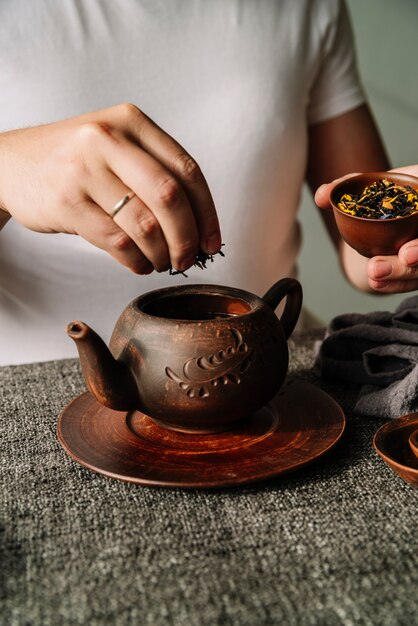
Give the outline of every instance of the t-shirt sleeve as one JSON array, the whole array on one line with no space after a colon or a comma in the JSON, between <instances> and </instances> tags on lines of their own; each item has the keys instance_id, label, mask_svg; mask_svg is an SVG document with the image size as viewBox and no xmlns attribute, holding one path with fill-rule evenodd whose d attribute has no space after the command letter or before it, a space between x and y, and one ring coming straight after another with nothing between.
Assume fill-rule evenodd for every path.
<instances>
[{"instance_id":1,"label":"t-shirt sleeve","mask_svg":"<svg viewBox=\"0 0 418 626\"><path fill-rule=\"evenodd\" d=\"M313 124L321 122L349 111L364 103L366 99L358 71L352 30L349 15L344 0L337 1L338 9L333 18L326 26L322 34L321 49L321 57L317 74L311 88L307 113L308 124Z\"/></svg>"}]
</instances>

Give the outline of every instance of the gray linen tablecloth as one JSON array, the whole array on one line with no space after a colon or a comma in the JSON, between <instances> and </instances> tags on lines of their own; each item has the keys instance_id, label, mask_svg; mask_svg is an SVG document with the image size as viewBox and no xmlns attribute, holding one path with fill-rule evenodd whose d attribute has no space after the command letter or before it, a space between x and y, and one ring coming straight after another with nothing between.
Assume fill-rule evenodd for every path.
<instances>
[{"instance_id":1,"label":"gray linen tablecloth","mask_svg":"<svg viewBox=\"0 0 418 626\"><path fill-rule=\"evenodd\" d=\"M349 425L341 443L323 458L305 469L262 484L223 490L192 490L145 488L112 480L90 472L69 459L56 440L56 421L64 405L84 390L77 359L1 368L1 538L0 557L1 587L0 624L5 625L166 625L199 626L225 624L256 626L275 624L294 625L418 625L417 491L392 473L372 449L372 436L383 421L353 416L354 389L320 385L335 397L346 410ZM290 341L292 375L313 381L313 342L321 333L309 333Z\"/></svg>"}]
</instances>

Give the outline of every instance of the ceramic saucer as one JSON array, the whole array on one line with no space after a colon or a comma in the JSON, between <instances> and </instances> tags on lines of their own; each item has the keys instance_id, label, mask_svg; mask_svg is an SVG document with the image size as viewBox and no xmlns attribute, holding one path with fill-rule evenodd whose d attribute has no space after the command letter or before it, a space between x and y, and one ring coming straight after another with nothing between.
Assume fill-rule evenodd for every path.
<instances>
[{"instance_id":1,"label":"ceramic saucer","mask_svg":"<svg viewBox=\"0 0 418 626\"><path fill-rule=\"evenodd\" d=\"M414 456L418 458L418 427L417 429L413 431L409 438L409 444Z\"/></svg>"},{"instance_id":2,"label":"ceramic saucer","mask_svg":"<svg viewBox=\"0 0 418 626\"><path fill-rule=\"evenodd\" d=\"M270 403L238 425L234 430L208 435L185 434L161 427L142 412L118 412L102 406L87 392L77 397L63 410L58 420L58 438L65 451L81 465L106 476L141 485L190 488L204 488L234 486L271 478L299 468L319 458L339 441L345 428L345 416L340 406L325 392L307 382L287 379L279 394Z\"/></svg>"},{"instance_id":3,"label":"ceramic saucer","mask_svg":"<svg viewBox=\"0 0 418 626\"><path fill-rule=\"evenodd\" d=\"M409 441L411 435L418 427L418 413L413 413L390 421L381 426L374 436L374 446L377 452L389 466L394 471L409 483L418 486L418 460L413 453Z\"/></svg>"}]
</instances>

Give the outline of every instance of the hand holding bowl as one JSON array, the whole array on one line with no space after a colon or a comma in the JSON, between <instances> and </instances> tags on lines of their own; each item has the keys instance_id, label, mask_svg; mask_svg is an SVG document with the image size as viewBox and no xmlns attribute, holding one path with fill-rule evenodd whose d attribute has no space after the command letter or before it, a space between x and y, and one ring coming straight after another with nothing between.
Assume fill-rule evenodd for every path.
<instances>
[{"instance_id":1,"label":"hand holding bowl","mask_svg":"<svg viewBox=\"0 0 418 626\"><path fill-rule=\"evenodd\" d=\"M338 230L345 241L362 255L369 258L380 255L396 255L403 244L418 237L418 212L401 217L378 219L359 217L345 212L338 207L339 202L344 194L361 194L365 187L382 179L386 179L398 185L409 186L418 191L418 178L405 174L393 172L369 172L352 176L343 180L334 187L330 195L330 200Z\"/></svg>"}]
</instances>

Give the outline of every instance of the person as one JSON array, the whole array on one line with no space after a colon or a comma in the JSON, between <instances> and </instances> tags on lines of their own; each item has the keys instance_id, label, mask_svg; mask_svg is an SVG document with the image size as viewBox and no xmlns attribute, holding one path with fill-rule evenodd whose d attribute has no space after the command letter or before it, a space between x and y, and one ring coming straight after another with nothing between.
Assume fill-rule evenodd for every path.
<instances>
[{"instance_id":1,"label":"person","mask_svg":"<svg viewBox=\"0 0 418 626\"><path fill-rule=\"evenodd\" d=\"M347 10L343 0L235 0L207 2L203 0L121 0L117 1L39 0L30 4L17 0L0 7L0 203L3 227L0 237L0 364L9 364L77 356L74 346L64 329L73 318L88 322L107 340L122 309L139 293L185 281L230 285L262 295L279 277L296 275L301 232L297 217L300 194L305 179L312 190L350 171L385 170L390 165L359 79ZM361 289L369 289L365 261L340 241L327 212L320 212L338 249L347 278ZM204 272L193 264L198 248L215 257ZM169 267L186 272L188 278L170 275ZM225 258L217 254L223 241Z\"/></svg>"},{"instance_id":2,"label":"person","mask_svg":"<svg viewBox=\"0 0 418 626\"><path fill-rule=\"evenodd\" d=\"M369 287L374 293L389 294L409 292L418 289L418 239L413 239L401 246L397 255L376 256L367 261L362 260L366 267L364 277ZM333 187L339 182L353 174L348 174L329 183L322 184L315 193L315 202L321 209L326 210L330 208L330 195ZM418 165L410 165L396 168L391 171L405 173L418 178Z\"/></svg>"}]
</instances>

